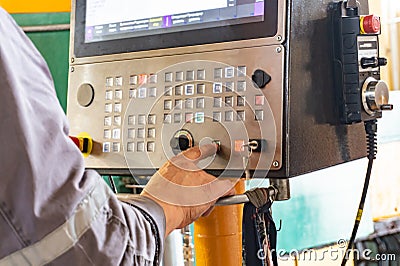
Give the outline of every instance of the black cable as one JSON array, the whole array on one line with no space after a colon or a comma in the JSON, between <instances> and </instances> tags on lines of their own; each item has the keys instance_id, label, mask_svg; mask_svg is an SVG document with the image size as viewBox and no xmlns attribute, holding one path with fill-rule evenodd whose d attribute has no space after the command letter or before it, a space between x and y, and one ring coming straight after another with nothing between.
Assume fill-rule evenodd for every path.
<instances>
[{"instance_id":1,"label":"black cable","mask_svg":"<svg viewBox=\"0 0 400 266\"><path fill-rule=\"evenodd\" d=\"M348 259L348 254L350 249L353 249L355 239L359 226L362 216L365 202L369 184L370 180L373 162L376 157L377 149L377 120L370 120L365 122L365 128L367 139L368 163L367 171L364 183L364 185L360 201L359 206L356 217L351 236L345 253L344 254L341 266L345 266Z\"/></svg>"}]
</instances>

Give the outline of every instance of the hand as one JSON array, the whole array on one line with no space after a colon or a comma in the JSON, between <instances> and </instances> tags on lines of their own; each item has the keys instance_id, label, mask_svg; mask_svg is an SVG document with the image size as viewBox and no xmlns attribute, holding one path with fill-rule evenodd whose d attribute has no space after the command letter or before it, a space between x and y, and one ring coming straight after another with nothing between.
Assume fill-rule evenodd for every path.
<instances>
[{"instance_id":1,"label":"hand","mask_svg":"<svg viewBox=\"0 0 400 266\"><path fill-rule=\"evenodd\" d=\"M218 198L225 196L234 194L234 183L228 180L220 180L202 170L197 167L197 163L201 160L215 154L217 147L213 143L199 147L194 147L187 150L174 157L163 165L153 176L148 183L141 194L154 200L163 208L166 218L166 236L174 229L182 228L187 225L193 222L200 217L208 215L212 210L213 206Z\"/></svg>"}]
</instances>

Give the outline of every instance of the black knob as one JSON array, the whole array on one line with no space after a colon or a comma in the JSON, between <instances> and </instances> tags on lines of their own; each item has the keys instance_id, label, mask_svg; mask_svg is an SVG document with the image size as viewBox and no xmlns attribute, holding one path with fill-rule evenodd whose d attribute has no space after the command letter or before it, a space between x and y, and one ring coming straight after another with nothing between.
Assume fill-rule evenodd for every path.
<instances>
[{"instance_id":1,"label":"black knob","mask_svg":"<svg viewBox=\"0 0 400 266\"><path fill-rule=\"evenodd\" d=\"M252 78L253 82L257 85L258 88L264 88L271 80L271 76L264 71L259 69L258 69L253 73Z\"/></svg>"},{"instance_id":2,"label":"black knob","mask_svg":"<svg viewBox=\"0 0 400 266\"><path fill-rule=\"evenodd\" d=\"M194 140L192 134L187 130L183 129L176 132L172 138L171 137L170 144L172 150L175 155L194 146Z\"/></svg>"},{"instance_id":3,"label":"black knob","mask_svg":"<svg viewBox=\"0 0 400 266\"><path fill-rule=\"evenodd\" d=\"M366 58L365 57L361 59L361 67L365 69L366 68L372 67L373 68L381 66L383 66L387 65L387 60L386 58L378 57L380 58L376 57Z\"/></svg>"}]
</instances>

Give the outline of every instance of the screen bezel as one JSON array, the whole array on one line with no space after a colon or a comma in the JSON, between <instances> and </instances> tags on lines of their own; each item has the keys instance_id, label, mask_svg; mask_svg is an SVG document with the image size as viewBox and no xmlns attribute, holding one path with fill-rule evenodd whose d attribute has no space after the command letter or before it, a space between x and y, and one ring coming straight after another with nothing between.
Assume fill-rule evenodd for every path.
<instances>
[{"instance_id":1,"label":"screen bezel","mask_svg":"<svg viewBox=\"0 0 400 266\"><path fill-rule=\"evenodd\" d=\"M251 23L239 24L210 28L173 32L160 35L151 35L104 41L85 43L85 26L86 0L82 1L76 1L74 31L74 54L76 58L135 52L180 47L209 44L263 38L274 37L278 30L278 0L265 0L264 9L264 21Z\"/></svg>"}]
</instances>

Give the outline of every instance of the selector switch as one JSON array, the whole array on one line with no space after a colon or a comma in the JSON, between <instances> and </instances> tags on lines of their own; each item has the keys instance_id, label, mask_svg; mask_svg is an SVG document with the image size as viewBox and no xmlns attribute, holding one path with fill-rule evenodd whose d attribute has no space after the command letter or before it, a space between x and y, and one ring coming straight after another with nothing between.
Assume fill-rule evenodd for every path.
<instances>
[{"instance_id":1,"label":"selector switch","mask_svg":"<svg viewBox=\"0 0 400 266\"><path fill-rule=\"evenodd\" d=\"M387 59L385 58L379 57L375 57L365 58L365 57L361 59L361 66L363 69L371 67L374 68L381 66L383 66L387 65Z\"/></svg>"},{"instance_id":2,"label":"selector switch","mask_svg":"<svg viewBox=\"0 0 400 266\"><path fill-rule=\"evenodd\" d=\"M258 69L253 73L252 78L253 82L257 85L257 87L261 89L265 87L271 80L271 76L264 71L259 69Z\"/></svg>"},{"instance_id":3,"label":"selector switch","mask_svg":"<svg viewBox=\"0 0 400 266\"><path fill-rule=\"evenodd\" d=\"M176 132L170 141L170 145L174 154L176 155L182 151L186 150L194 146L194 140L192 134L187 130L183 129Z\"/></svg>"}]
</instances>

